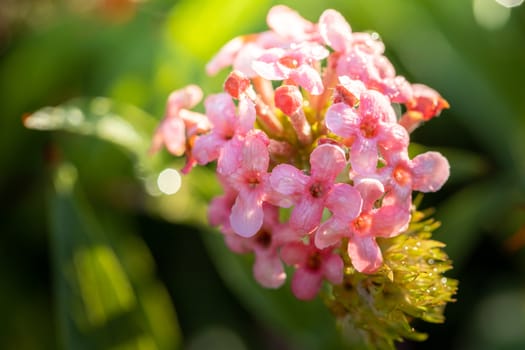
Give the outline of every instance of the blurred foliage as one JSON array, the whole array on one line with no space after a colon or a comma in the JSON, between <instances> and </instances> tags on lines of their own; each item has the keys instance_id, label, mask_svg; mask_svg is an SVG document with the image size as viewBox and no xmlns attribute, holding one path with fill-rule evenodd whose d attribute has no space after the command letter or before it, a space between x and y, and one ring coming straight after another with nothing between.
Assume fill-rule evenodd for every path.
<instances>
[{"instance_id":1,"label":"blurred foliage","mask_svg":"<svg viewBox=\"0 0 525 350\"><path fill-rule=\"evenodd\" d=\"M182 166L165 152L151 158L143 151L162 113L168 92L189 83L199 83L208 94L219 91L225 76L205 77L203 65L231 37L264 29L266 12L276 1L206 0L3 0L0 4L0 190L2 219L0 223L0 310L0 349L111 348L169 349L179 347L190 349L343 349L330 315L318 300L306 303L293 300L287 286L277 291L262 290L251 278L250 257L230 255L220 236L205 226L205 204L219 189L206 168L183 178L181 191L169 197L156 190L156 176L162 168ZM376 30L386 44L387 54L407 80L432 86L448 100L452 108L416 131L412 138L418 145L442 151L450 160L453 176L441 192L425 196L421 208L434 207L441 226L433 237L446 243L446 253L455 261L450 276L460 280L457 302L448 306L444 325L417 325L430 336L426 343L402 343L400 349L521 349L525 347L525 154L525 92L522 81L525 76L525 6L505 8L491 0L445 1L395 0L334 0L322 2L282 1L313 21L329 6L343 13L355 31ZM41 109L43 119L56 117L53 131L44 133L24 128L27 115L50 105L60 109ZM95 101L105 101L109 112L104 119L97 112Z\"/></svg>"}]
</instances>

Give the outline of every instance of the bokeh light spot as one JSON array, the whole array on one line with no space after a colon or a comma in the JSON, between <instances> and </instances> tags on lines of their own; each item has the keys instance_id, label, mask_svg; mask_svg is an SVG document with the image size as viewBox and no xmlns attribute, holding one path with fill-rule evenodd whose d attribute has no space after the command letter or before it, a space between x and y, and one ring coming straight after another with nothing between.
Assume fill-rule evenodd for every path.
<instances>
[{"instance_id":1,"label":"bokeh light spot","mask_svg":"<svg viewBox=\"0 0 525 350\"><path fill-rule=\"evenodd\" d=\"M496 1L492 0L473 0L473 11L474 17L477 23L482 27L488 30L494 30L502 28L506 24L510 17L510 9L505 6L500 6Z\"/></svg>"},{"instance_id":2,"label":"bokeh light spot","mask_svg":"<svg viewBox=\"0 0 525 350\"><path fill-rule=\"evenodd\" d=\"M516 7L520 5L525 1L523 0L497 0L495 1L505 7L509 8Z\"/></svg>"},{"instance_id":3,"label":"bokeh light spot","mask_svg":"<svg viewBox=\"0 0 525 350\"><path fill-rule=\"evenodd\" d=\"M159 189L163 194L170 195L174 194L180 190L181 184L181 177L178 171L174 169L168 168L160 173L157 179L157 185Z\"/></svg>"}]
</instances>

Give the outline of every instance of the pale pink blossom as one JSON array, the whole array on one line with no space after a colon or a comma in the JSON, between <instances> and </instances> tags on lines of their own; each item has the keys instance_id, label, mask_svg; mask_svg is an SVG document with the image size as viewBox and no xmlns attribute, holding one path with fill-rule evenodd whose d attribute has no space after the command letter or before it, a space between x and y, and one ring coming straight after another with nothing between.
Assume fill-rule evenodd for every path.
<instances>
[{"instance_id":1,"label":"pale pink blossom","mask_svg":"<svg viewBox=\"0 0 525 350\"><path fill-rule=\"evenodd\" d=\"M296 267L291 283L291 289L293 293L298 299L305 300L311 300L317 295L324 279L333 284L341 284L343 279L343 261L340 256L333 252L333 249L319 249L311 242L306 244L300 241L284 245L281 250L281 257L286 264Z\"/></svg>"},{"instance_id":2,"label":"pale pink blossom","mask_svg":"<svg viewBox=\"0 0 525 350\"><path fill-rule=\"evenodd\" d=\"M350 162L354 171L363 174L371 174L375 172L378 164L380 149L386 152L393 150L404 150L408 145L409 140L407 132L397 122L395 113L386 97L377 91L369 90L360 94L359 107L356 109L342 102L331 105L326 112L326 124L329 130L340 136L351 140Z\"/></svg>"},{"instance_id":3,"label":"pale pink blossom","mask_svg":"<svg viewBox=\"0 0 525 350\"><path fill-rule=\"evenodd\" d=\"M450 166L446 158L437 152L431 151L418 155L411 160L408 157L408 153L390 153L386 159L386 165L378 172L384 184L398 199L402 201L410 198L412 191L427 192L433 192L437 191L444 185L450 174Z\"/></svg>"},{"instance_id":4,"label":"pale pink blossom","mask_svg":"<svg viewBox=\"0 0 525 350\"><path fill-rule=\"evenodd\" d=\"M166 115L157 129L154 135L151 150L152 153L159 151L164 144L169 152L177 156L182 156L187 149L187 139L194 135L205 132L210 129L210 124L206 116L189 110L197 105L202 100L202 91L197 85L190 85L169 94L166 111Z\"/></svg>"},{"instance_id":5,"label":"pale pink blossom","mask_svg":"<svg viewBox=\"0 0 525 350\"><path fill-rule=\"evenodd\" d=\"M218 159L218 171L222 174L226 174L233 171L232 162L232 154L238 154L237 150L243 142L242 139L247 132L252 129L255 121L255 108L252 101L245 99L240 99L238 107L238 113L236 113L236 107L230 95L226 93L220 93L208 97L205 102L206 114L213 126L212 130L207 134L200 136L195 142L193 149L193 154L197 162L202 165Z\"/></svg>"},{"instance_id":6,"label":"pale pink blossom","mask_svg":"<svg viewBox=\"0 0 525 350\"><path fill-rule=\"evenodd\" d=\"M286 39L291 43L306 41L314 41L318 36L317 25L305 19L296 11L284 5L275 5L268 11L267 20L268 27L272 29L279 36Z\"/></svg>"},{"instance_id":7,"label":"pale pink blossom","mask_svg":"<svg viewBox=\"0 0 525 350\"><path fill-rule=\"evenodd\" d=\"M443 109L449 108L448 102L435 90L423 84L412 84L413 97L406 104L407 110L402 117L399 122L402 125L410 132L419 126L422 122L427 121L434 117L439 115Z\"/></svg>"},{"instance_id":8,"label":"pale pink blossom","mask_svg":"<svg viewBox=\"0 0 525 350\"><path fill-rule=\"evenodd\" d=\"M323 41L337 52L346 52L350 50L352 46L352 31L350 26L343 16L339 12L329 9L323 12L319 20L319 31Z\"/></svg>"},{"instance_id":9,"label":"pale pink blossom","mask_svg":"<svg viewBox=\"0 0 525 350\"><path fill-rule=\"evenodd\" d=\"M262 77L269 80L291 80L296 84L301 86L306 90L313 95L318 95L322 93L324 89L321 77L319 71L315 68L316 63L326 58L329 53L322 45L310 42L305 42L297 45L293 45L288 49L278 47L269 49L263 52L252 64L252 68Z\"/></svg>"},{"instance_id":10,"label":"pale pink blossom","mask_svg":"<svg viewBox=\"0 0 525 350\"><path fill-rule=\"evenodd\" d=\"M348 193L349 197L345 199L348 203L354 207L353 212L360 210L360 199L357 193L353 192L351 186L344 184L334 184L335 180L338 175L346 166L346 160L344 152L340 147L330 144L321 144L310 154L310 175L306 175L300 170L289 164L280 164L274 168L270 176L270 182L274 190L296 204L291 213L290 222L291 227L297 230L303 234L307 234L317 228L320 223L326 200L333 188L349 186Z\"/></svg>"},{"instance_id":11,"label":"pale pink blossom","mask_svg":"<svg viewBox=\"0 0 525 350\"><path fill-rule=\"evenodd\" d=\"M240 36L236 37L225 44L206 66L206 70L209 75L215 75L223 68L230 66L251 78L258 74L252 69L252 62L256 59L267 49L278 47L284 47L291 44L305 41L314 40L318 37L317 29L317 25L305 19L295 11L284 5L278 5L271 8L267 16L267 21L268 25L271 30L256 34Z\"/></svg>"},{"instance_id":12,"label":"pale pink blossom","mask_svg":"<svg viewBox=\"0 0 525 350\"><path fill-rule=\"evenodd\" d=\"M407 102L411 97L411 90L410 85L403 76L396 76L395 69L388 59L383 55L384 51L384 45L376 33L352 33L351 27L342 15L338 12L334 10L326 10L321 16L319 22L319 29L322 40L337 53L336 71L339 76L348 76L353 79L362 81L369 89L375 89L386 95L394 102Z\"/></svg>"},{"instance_id":13,"label":"pale pink blossom","mask_svg":"<svg viewBox=\"0 0 525 350\"><path fill-rule=\"evenodd\" d=\"M342 208L332 211L333 216L320 225L315 235L315 245L321 249L338 245L343 237L349 238L347 250L353 265L359 272L374 273L382 264L382 253L376 242L376 237L393 237L404 231L407 227L410 219L410 212L405 206L393 204L386 206L376 207L375 203L384 195L384 187L379 181L372 179L364 179L355 185L363 199L363 205L361 213L357 217Z\"/></svg>"},{"instance_id":14,"label":"pale pink blossom","mask_svg":"<svg viewBox=\"0 0 525 350\"><path fill-rule=\"evenodd\" d=\"M235 156L228 154L227 157L234 157L229 162L235 170L228 174L226 180L238 193L230 215L230 225L234 232L244 237L250 237L256 234L263 222L264 213L262 207L267 195L269 158L268 147L269 141L266 135L262 131L254 130L248 133L239 147L235 149Z\"/></svg>"}]
</instances>

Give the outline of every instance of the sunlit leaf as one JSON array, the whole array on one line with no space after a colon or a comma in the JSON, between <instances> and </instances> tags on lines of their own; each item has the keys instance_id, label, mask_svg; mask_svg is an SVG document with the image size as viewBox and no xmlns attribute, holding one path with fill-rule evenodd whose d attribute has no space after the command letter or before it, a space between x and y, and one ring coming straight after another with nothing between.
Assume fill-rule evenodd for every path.
<instances>
[{"instance_id":1,"label":"sunlit leaf","mask_svg":"<svg viewBox=\"0 0 525 350\"><path fill-rule=\"evenodd\" d=\"M82 195L76 183L77 172L71 164L64 164L59 167L55 179L55 193L50 200L51 241L58 321L62 342L67 349L176 349L180 342L179 330L173 307L165 289L154 277L152 258L143 242L129 231L120 229L118 224L108 219L102 223Z\"/></svg>"},{"instance_id":2,"label":"sunlit leaf","mask_svg":"<svg viewBox=\"0 0 525 350\"><path fill-rule=\"evenodd\" d=\"M151 143L152 136L158 123L157 119L136 107L129 105L117 103L107 98L98 97L91 99L76 99L56 107L45 107L25 117L24 125L29 128L39 130L60 130L95 137L117 145L130 155L135 163L138 176L142 178L146 174L158 170L160 160L148 153Z\"/></svg>"}]
</instances>

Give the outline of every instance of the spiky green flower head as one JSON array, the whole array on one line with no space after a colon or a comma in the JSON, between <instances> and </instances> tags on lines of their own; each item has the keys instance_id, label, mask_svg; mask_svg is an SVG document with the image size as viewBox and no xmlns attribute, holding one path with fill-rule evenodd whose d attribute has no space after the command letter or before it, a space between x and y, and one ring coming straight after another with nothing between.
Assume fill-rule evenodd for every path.
<instances>
[{"instance_id":1,"label":"spiky green flower head","mask_svg":"<svg viewBox=\"0 0 525 350\"><path fill-rule=\"evenodd\" d=\"M458 281L444 276L445 272L452 269L452 263L443 249L444 243L432 239L432 232L439 227L440 223L429 217L432 211L419 211L413 210L411 222L407 230L395 238L377 239L384 256L384 264L378 271L372 274L360 273L353 268L347 253L343 254L345 266L344 281L342 285L334 285L324 296L325 303L336 316L343 333L354 343L359 342L363 348L376 349L395 349L395 343L407 339L423 342L428 336L413 329L412 323L416 319L434 323L444 323L444 312L446 304L453 301L458 285Z\"/></svg>"}]
</instances>

